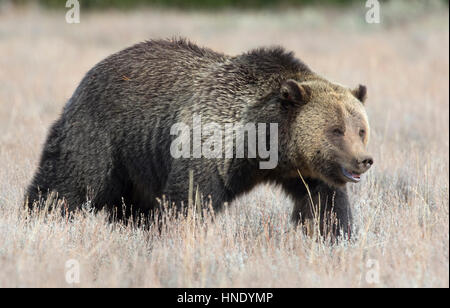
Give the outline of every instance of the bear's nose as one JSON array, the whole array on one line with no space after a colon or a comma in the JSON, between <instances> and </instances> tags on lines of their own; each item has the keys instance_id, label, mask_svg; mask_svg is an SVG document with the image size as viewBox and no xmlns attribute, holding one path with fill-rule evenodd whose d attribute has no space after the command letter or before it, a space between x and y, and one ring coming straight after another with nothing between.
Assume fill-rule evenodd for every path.
<instances>
[{"instance_id":1,"label":"bear's nose","mask_svg":"<svg viewBox=\"0 0 450 308\"><path fill-rule=\"evenodd\" d=\"M373 158L370 156L365 156L358 160L358 165L362 170L363 168L364 172L368 170L373 164Z\"/></svg>"}]
</instances>

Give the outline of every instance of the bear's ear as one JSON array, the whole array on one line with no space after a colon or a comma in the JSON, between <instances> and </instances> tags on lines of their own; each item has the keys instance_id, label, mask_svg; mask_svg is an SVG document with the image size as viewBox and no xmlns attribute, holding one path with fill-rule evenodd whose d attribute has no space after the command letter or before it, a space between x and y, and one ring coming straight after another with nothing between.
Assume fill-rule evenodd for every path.
<instances>
[{"instance_id":1,"label":"bear's ear","mask_svg":"<svg viewBox=\"0 0 450 308\"><path fill-rule=\"evenodd\" d=\"M311 91L309 87L305 85L302 85L294 80L290 79L282 83L280 90L280 96L282 100L292 103L297 104L306 104L310 98L311 94Z\"/></svg>"},{"instance_id":2,"label":"bear's ear","mask_svg":"<svg viewBox=\"0 0 450 308\"><path fill-rule=\"evenodd\" d=\"M367 98L367 90L366 86L360 84L359 86L351 91L352 93L360 102L364 104Z\"/></svg>"}]
</instances>

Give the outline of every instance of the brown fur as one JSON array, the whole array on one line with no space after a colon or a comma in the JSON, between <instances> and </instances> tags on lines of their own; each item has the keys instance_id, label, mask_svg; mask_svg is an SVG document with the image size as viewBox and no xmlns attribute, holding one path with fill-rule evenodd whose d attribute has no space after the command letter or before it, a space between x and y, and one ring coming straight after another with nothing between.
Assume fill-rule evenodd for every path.
<instances>
[{"instance_id":1,"label":"brown fur","mask_svg":"<svg viewBox=\"0 0 450 308\"><path fill-rule=\"evenodd\" d=\"M322 79L318 79L298 83L301 87L309 89L310 97L307 103L299 109L289 126L291 134L288 139L295 142L288 143L286 152L290 153L293 165L297 165L305 176L320 179L332 186L342 186L347 182L338 175L334 175L334 162L345 166L349 169L362 173L367 170L358 164L357 160L361 160L367 158L366 149L369 138L370 130L364 106L355 96L355 91ZM345 134L341 137L333 135L333 130L339 129ZM362 128L365 132L364 137L359 136L359 132Z\"/></svg>"},{"instance_id":2,"label":"brown fur","mask_svg":"<svg viewBox=\"0 0 450 308\"><path fill-rule=\"evenodd\" d=\"M313 208L321 201L320 218L323 232L326 228L336 234L343 230L346 234L351 228L351 212L344 185L347 181L342 173L342 167L363 173L368 167L365 149L369 134L369 127L362 102L366 96L365 86L354 90L332 83L314 73L302 62L281 48L260 48L235 57L227 56L182 40L157 40L138 44L115 54L102 61L87 73L51 129L42 153L40 165L26 194L32 202L39 200L49 192L56 191L65 201L71 211L87 202L86 195L91 196L91 204L97 209L105 207L125 217L150 214L160 206L156 199L166 196L179 210L188 197L189 169L193 172L195 184L205 196L210 196L215 210L262 182L271 182L282 186L295 202L293 218L296 222L313 218ZM194 113L201 114L205 121L223 125L227 123L277 123L279 128L279 159L277 167L271 170L258 169L258 159L243 158L225 159L173 159L169 150L172 140L170 129L175 122L191 123ZM297 171L301 172L312 194L313 205ZM332 132L337 128L343 131L342 137ZM330 216L337 216L335 222L326 221ZM361 129L366 131L365 136L358 136Z\"/></svg>"}]
</instances>

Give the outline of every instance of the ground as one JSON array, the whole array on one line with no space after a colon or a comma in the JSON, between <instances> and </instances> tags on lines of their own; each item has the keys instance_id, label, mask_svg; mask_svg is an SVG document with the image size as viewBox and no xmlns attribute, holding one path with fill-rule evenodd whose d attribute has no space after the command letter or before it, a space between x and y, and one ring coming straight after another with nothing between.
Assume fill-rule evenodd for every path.
<instances>
[{"instance_id":1,"label":"ground","mask_svg":"<svg viewBox=\"0 0 450 308\"><path fill-rule=\"evenodd\" d=\"M433 6L420 8L390 2L382 7L382 24L366 24L364 20L365 8L334 9L308 8L302 10L249 12L224 11L220 13L163 11L148 9L125 12L109 11L81 12L81 24L65 24L65 11L45 11L36 7L20 8L0 7L0 269L0 287L63 286L104 287L449 287L449 50L448 7ZM376 162L360 184L349 184L358 232L353 242L341 241L334 245L314 237L307 237L290 224L292 203L278 188L266 185L228 205L224 213L215 216L214 221L199 221L194 214L180 221L170 220L162 232L108 223L103 214L80 213L73 221L67 221L57 215L26 220L21 205L23 193L35 170L49 125L58 117L64 105L87 70L106 56L134 43L151 38L186 36L199 44L230 54L237 54L258 46L279 44L292 51L315 71L334 81L350 86L362 83L368 86L367 108L372 128L370 150ZM79 263L80 275L79 284L67 284L66 275L72 264L68 260Z\"/></svg>"}]
</instances>

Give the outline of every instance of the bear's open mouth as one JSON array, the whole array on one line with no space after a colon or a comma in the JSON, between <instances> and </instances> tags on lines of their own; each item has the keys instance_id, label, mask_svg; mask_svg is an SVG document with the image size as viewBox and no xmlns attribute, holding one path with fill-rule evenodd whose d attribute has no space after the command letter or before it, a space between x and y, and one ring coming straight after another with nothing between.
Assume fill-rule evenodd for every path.
<instances>
[{"instance_id":1,"label":"bear's open mouth","mask_svg":"<svg viewBox=\"0 0 450 308\"><path fill-rule=\"evenodd\" d=\"M342 171L344 176L351 181L356 183L360 181L361 174L349 171L342 167Z\"/></svg>"}]
</instances>

